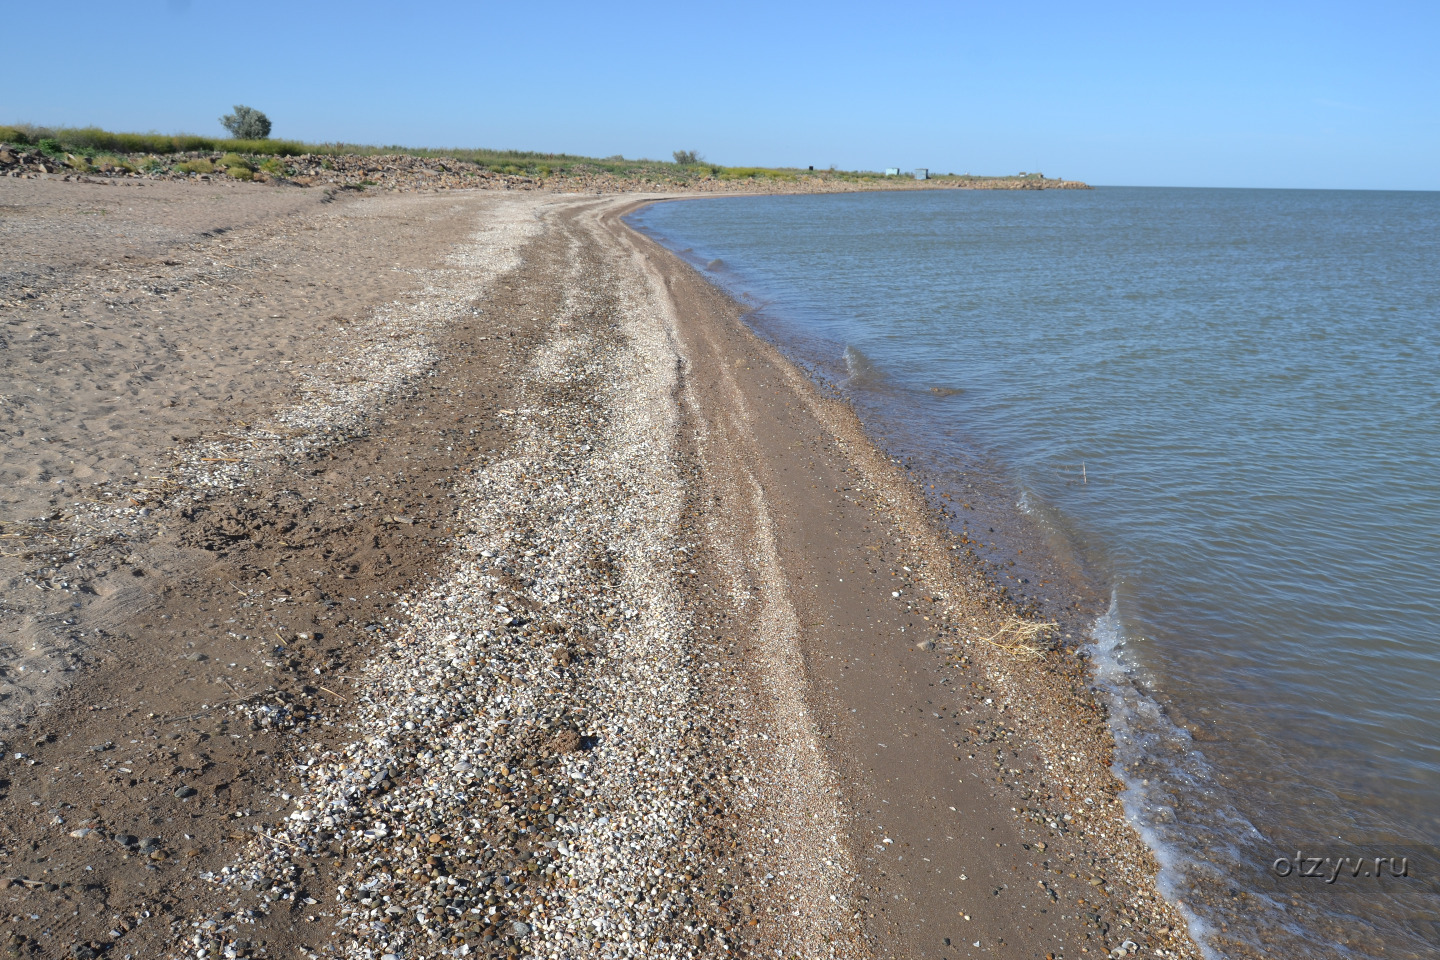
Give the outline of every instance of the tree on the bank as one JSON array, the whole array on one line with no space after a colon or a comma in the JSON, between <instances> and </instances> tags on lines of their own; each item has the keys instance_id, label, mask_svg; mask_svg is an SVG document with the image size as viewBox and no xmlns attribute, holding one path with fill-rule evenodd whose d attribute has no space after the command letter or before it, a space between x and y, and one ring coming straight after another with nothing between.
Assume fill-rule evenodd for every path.
<instances>
[{"instance_id":1,"label":"tree on the bank","mask_svg":"<svg viewBox=\"0 0 1440 960\"><path fill-rule=\"evenodd\" d=\"M676 150L672 155L676 164L683 165L696 165L704 162L703 159L697 151L691 150Z\"/></svg>"},{"instance_id":2,"label":"tree on the bank","mask_svg":"<svg viewBox=\"0 0 1440 960\"><path fill-rule=\"evenodd\" d=\"M234 113L220 117L220 122L235 139L256 140L268 139L271 129L271 122L264 113L249 106L234 105Z\"/></svg>"}]
</instances>

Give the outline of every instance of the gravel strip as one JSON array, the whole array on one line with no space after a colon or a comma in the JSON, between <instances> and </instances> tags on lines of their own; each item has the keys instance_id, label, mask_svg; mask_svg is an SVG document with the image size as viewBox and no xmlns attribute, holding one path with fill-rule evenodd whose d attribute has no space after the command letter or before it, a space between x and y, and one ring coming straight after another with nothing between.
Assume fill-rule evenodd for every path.
<instances>
[{"instance_id":1,"label":"gravel strip","mask_svg":"<svg viewBox=\"0 0 1440 960\"><path fill-rule=\"evenodd\" d=\"M469 478L451 574L402 604L388 645L364 670L352 741L340 751L308 754L299 769L303 785L285 822L258 834L240 861L209 879L236 893L233 911L199 922L180 956L244 955L245 923L258 912L290 909L329 928L325 953L368 958L436 956L685 957L741 952L760 943L747 928L721 920L721 910L738 892L769 891L791 916L812 906L792 898L798 873L781 865L739 878L743 855L718 859L706 844L714 830L704 808L719 792L749 815L776 808L764 773L796 779L792 762L770 771L731 754L710 729L689 620L669 573L686 546L678 536L683 484L676 467L677 355L670 324L638 263L578 243L565 308L553 321L551 340L521 378L518 439L509 451ZM337 904L312 903L305 889L306 865L314 855L343 858ZM760 828L757 818L749 831L773 846L784 831ZM804 929L835 931L835 916L811 917ZM761 718L741 736L774 741ZM837 917L847 906L827 890L823 903ZM793 951L813 938L790 929ZM845 870L837 851L824 869Z\"/></svg>"}]
</instances>

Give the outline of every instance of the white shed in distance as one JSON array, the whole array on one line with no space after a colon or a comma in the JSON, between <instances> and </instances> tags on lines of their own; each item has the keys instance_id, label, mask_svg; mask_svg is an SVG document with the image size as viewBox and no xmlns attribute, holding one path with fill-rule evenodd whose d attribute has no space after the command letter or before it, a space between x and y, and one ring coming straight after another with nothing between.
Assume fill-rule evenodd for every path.
<instances>
[{"instance_id":1,"label":"white shed in distance","mask_svg":"<svg viewBox=\"0 0 1440 960\"><path fill-rule=\"evenodd\" d=\"M914 171L914 179L919 180L927 180L929 175L928 168L916 168Z\"/></svg>"},{"instance_id":2,"label":"white shed in distance","mask_svg":"<svg viewBox=\"0 0 1440 960\"><path fill-rule=\"evenodd\" d=\"M897 176L901 173L900 168L896 167L887 167L885 170L885 176Z\"/></svg>"}]
</instances>

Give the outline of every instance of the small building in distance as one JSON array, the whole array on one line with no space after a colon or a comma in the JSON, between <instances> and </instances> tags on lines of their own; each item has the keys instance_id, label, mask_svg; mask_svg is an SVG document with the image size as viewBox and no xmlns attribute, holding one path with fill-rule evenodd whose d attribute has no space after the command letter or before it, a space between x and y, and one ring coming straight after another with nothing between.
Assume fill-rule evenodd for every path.
<instances>
[{"instance_id":1,"label":"small building in distance","mask_svg":"<svg viewBox=\"0 0 1440 960\"><path fill-rule=\"evenodd\" d=\"M914 172L914 179L919 180L927 180L929 177L929 173L928 168L916 168Z\"/></svg>"},{"instance_id":2,"label":"small building in distance","mask_svg":"<svg viewBox=\"0 0 1440 960\"><path fill-rule=\"evenodd\" d=\"M900 168L896 167L887 167L885 170L885 176L898 176L900 173Z\"/></svg>"}]
</instances>

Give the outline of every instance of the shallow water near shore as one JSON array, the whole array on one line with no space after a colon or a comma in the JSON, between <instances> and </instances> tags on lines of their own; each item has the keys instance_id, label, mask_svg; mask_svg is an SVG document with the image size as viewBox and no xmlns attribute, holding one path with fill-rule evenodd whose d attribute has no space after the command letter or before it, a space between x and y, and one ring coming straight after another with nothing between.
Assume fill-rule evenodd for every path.
<instances>
[{"instance_id":1,"label":"shallow water near shore","mask_svg":"<svg viewBox=\"0 0 1440 960\"><path fill-rule=\"evenodd\" d=\"M652 205L631 218L754 308L753 323L813 370L843 386L877 437L894 453L909 456L960 507L958 521L1008 561L998 575L1054 613L1066 605L1062 592L1086 583L1107 598L1090 628L1112 712L1129 812L1165 864L1161 883L1193 912L1195 933L1215 956L1436 956L1440 908L1440 636L1440 471L1440 194L1104 188L1089 192L939 192L708 200Z\"/></svg>"}]
</instances>

